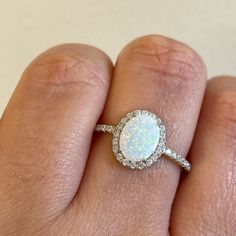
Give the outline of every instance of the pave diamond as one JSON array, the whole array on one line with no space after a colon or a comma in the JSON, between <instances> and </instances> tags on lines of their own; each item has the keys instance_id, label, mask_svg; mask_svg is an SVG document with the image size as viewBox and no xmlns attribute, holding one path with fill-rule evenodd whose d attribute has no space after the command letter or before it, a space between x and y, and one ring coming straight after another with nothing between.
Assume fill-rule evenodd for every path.
<instances>
[{"instance_id":1,"label":"pave diamond","mask_svg":"<svg viewBox=\"0 0 236 236\"><path fill-rule=\"evenodd\" d=\"M120 144L120 149L122 153L128 160L137 162L148 159L155 151L159 142L160 138L160 129L155 119L146 113L132 118L128 121L121 132L119 144Z\"/></svg>"}]
</instances>

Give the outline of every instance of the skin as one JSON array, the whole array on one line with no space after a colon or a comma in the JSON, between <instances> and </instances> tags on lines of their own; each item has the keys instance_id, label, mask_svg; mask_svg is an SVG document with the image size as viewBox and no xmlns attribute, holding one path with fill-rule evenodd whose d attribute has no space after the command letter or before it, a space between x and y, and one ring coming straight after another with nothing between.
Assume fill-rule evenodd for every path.
<instances>
[{"instance_id":1,"label":"skin","mask_svg":"<svg viewBox=\"0 0 236 236\"><path fill-rule=\"evenodd\" d=\"M234 236L236 231L236 144L236 78L223 76L207 81L206 68L200 56L192 49L181 43L163 36L151 35L139 38L128 44L121 52L114 67L107 55L94 47L78 44L69 44L57 46L48 50L35 59L26 69L0 121L0 235L59 235L92 235L136 236L167 235L179 236L192 235L205 235ZM186 157L192 164L192 171L186 174L172 161L162 158L150 168L139 171L131 170L120 165L115 159L111 149L111 135L93 133L96 122L116 125L126 113L136 109L147 109L157 114L162 118L167 130L167 146Z\"/></svg>"}]
</instances>

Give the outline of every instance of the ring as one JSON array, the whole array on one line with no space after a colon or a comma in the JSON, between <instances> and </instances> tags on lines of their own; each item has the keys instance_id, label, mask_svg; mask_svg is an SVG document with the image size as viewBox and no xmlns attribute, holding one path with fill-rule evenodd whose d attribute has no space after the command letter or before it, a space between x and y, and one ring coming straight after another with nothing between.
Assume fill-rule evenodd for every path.
<instances>
[{"instance_id":1,"label":"ring","mask_svg":"<svg viewBox=\"0 0 236 236\"><path fill-rule=\"evenodd\" d=\"M117 126L101 124L96 125L95 131L107 133L113 135L112 144L112 149L115 156L118 161L125 166L129 167L132 169L142 169L150 166L159 160L162 154L171 160L172 160L187 171L190 171L191 165L187 160L167 147L166 146L166 131L165 126L159 117L155 114L146 110L136 110L129 113L123 117L120 121Z\"/></svg>"}]
</instances>

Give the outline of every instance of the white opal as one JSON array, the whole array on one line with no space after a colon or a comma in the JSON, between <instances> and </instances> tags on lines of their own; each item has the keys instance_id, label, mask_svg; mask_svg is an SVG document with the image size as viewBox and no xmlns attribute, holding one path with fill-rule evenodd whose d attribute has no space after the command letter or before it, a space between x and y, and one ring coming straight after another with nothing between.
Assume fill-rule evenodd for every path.
<instances>
[{"instance_id":1,"label":"white opal","mask_svg":"<svg viewBox=\"0 0 236 236\"><path fill-rule=\"evenodd\" d=\"M160 138L160 129L156 122L156 120L150 116L146 114L142 114L130 119L126 124L121 133L119 143L121 152L128 160L133 161L140 161L145 160L153 154L159 142Z\"/></svg>"}]
</instances>

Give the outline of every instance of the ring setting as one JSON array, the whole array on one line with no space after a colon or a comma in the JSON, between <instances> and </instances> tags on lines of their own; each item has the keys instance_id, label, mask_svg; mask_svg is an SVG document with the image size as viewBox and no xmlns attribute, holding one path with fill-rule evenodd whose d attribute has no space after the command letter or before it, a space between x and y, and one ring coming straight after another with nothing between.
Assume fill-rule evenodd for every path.
<instances>
[{"instance_id":1,"label":"ring setting","mask_svg":"<svg viewBox=\"0 0 236 236\"><path fill-rule=\"evenodd\" d=\"M112 149L115 156L118 161L123 165L128 167L132 169L142 169L151 166L159 160L162 155L164 155L168 158L172 160L187 171L190 171L192 165L180 155L176 153L167 147L166 146L166 130L165 126L160 118L155 114L149 111L145 110L136 110L125 115L116 126L100 124L95 126L95 131L107 133L112 134Z\"/></svg>"}]
</instances>

